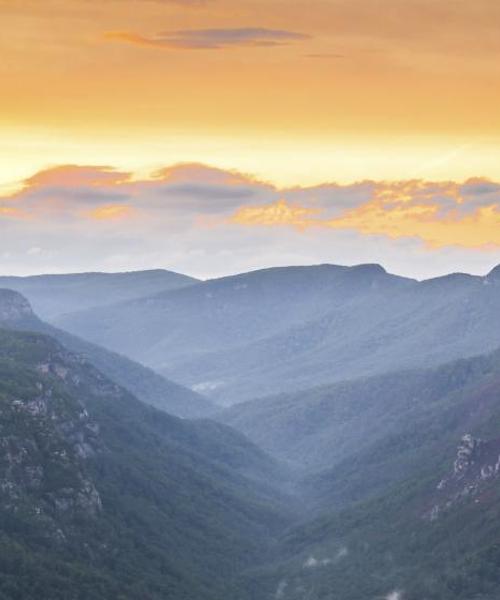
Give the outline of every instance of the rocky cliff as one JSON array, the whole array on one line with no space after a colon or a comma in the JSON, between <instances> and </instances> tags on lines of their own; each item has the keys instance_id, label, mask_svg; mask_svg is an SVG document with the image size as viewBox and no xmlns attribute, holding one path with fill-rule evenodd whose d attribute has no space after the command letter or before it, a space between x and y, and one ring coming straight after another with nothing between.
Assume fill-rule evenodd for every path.
<instances>
[{"instance_id":1,"label":"rocky cliff","mask_svg":"<svg viewBox=\"0 0 500 600\"><path fill-rule=\"evenodd\" d=\"M500 439L485 441L474 437L470 434L464 434L458 446L452 472L440 481L437 487L433 506L425 515L431 520L437 520L443 511L455 506L458 502L470 501L479 504L488 497L488 489L490 483L500 477Z\"/></svg>"}]
</instances>

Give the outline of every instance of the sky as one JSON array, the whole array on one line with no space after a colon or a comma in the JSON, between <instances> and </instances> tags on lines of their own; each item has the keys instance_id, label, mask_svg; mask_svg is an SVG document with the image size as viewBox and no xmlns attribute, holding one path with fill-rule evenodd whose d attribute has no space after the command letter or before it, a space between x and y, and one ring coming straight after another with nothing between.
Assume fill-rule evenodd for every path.
<instances>
[{"instance_id":1,"label":"sky","mask_svg":"<svg viewBox=\"0 0 500 600\"><path fill-rule=\"evenodd\" d=\"M204 278L283 264L380 262L390 271L422 278L454 271L485 273L500 261L500 112L497 107L500 84L500 3L491 0L0 0L0 56L0 272L10 274L166 267Z\"/></svg>"}]
</instances>

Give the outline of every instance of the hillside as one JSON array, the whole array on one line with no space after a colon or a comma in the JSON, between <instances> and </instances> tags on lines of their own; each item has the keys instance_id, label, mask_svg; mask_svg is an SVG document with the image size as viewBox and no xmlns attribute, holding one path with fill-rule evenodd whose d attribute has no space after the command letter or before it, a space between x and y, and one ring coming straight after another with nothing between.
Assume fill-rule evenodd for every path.
<instances>
[{"instance_id":1,"label":"hillside","mask_svg":"<svg viewBox=\"0 0 500 600\"><path fill-rule=\"evenodd\" d=\"M414 475L376 499L347 508L343 511L324 515L289 531L282 541L280 562L272 567L252 574L261 582L261 589L252 599L274 596L288 600L334 600L363 600L367 598L397 600L495 600L500 594L498 571L500 566L499 535L500 482L495 467L498 457L499 441L495 439L487 442L472 441L485 449L486 456L480 467L492 475L483 479L475 477L474 469L465 464L463 473L457 473L453 461L447 461L443 480L435 477L437 467L445 468L442 460ZM458 449L456 461L460 460L467 447L457 441ZM496 454L492 463L488 459L488 450L495 448Z\"/></svg>"},{"instance_id":2,"label":"hillside","mask_svg":"<svg viewBox=\"0 0 500 600\"><path fill-rule=\"evenodd\" d=\"M63 328L104 346L120 351L177 381L210 395L220 403L229 404L279 392L307 389L316 385L404 369L431 367L457 359L491 351L500 345L500 324L497 318L497 308L500 295L500 270L494 270L486 277L456 275L420 282L392 276L374 264L348 268L325 265L316 267L271 269L205 282L180 290L113 306L66 315L57 321Z\"/></svg>"},{"instance_id":3,"label":"hillside","mask_svg":"<svg viewBox=\"0 0 500 600\"><path fill-rule=\"evenodd\" d=\"M402 371L316 387L309 390L267 397L239 404L215 413L217 419L238 429L267 451L307 471L331 467L388 435L405 430L409 423L415 424L425 419L429 419L459 405L459 396L500 371L500 351L488 355L459 360L433 369ZM447 421L445 426L452 427L452 421Z\"/></svg>"},{"instance_id":4,"label":"hillside","mask_svg":"<svg viewBox=\"0 0 500 600\"><path fill-rule=\"evenodd\" d=\"M168 597L183 600L234 600L234 575L262 559L273 539L288 521L288 510L269 482L281 480L279 468L271 459L236 432L218 424L180 420L142 404L99 372L84 359L71 354L51 338L37 334L0 330L0 596L4 598L82 600L109 598L153 600Z\"/></svg>"},{"instance_id":5,"label":"hillside","mask_svg":"<svg viewBox=\"0 0 500 600\"><path fill-rule=\"evenodd\" d=\"M390 486L402 480L422 465L432 464L435 454L452 445L467 431L479 431L490 437L495 432L486 428L500 407L496 392L500 387L500 350L490 354L458 361L432 369L405 371L326 386L299 393L269 397L231 407L216 414L216 418L239 430L272 455L288 463L297 472L297 489L304 499L320 510L326 507L339 509L382 493Z\"/></svg>"},{"instance_id":6,"label":"hillside","mask_svg":"<svg viewBox=\"0 0 500 600\"><path fill-rule=\"evenodd\" d=\"M26 299L11 290L0 291L0 324L30 333L3 332L0 336L0 360L3 390L2 535L2 591L6 597L64 597L78 579L84 600L105 597L240 600L367 600L495 600L500 592L499 512L500 500L500 349L443 363L444 358L492 346L497 335L498 269L484 279L458 275L420 283L391 276L375 266L364 266L356 269L331 267L272 270L192 285L186 288L113 306L117 321L105 306L79 315L109 315L110 323L91 324L97 337L120 331L120 345L146 349L153 333L159 341L150 347L184 369L194 347L210 368L242 370L242 378L227 386L226 393L249 384L236 395L240 400L253 390L282 387L284 392L239 403L214 414L219 421L183 421L145 406L111 380L165 409L205 414L214 409L202 398L126 358L82 340L37 319ZM331 383L293 390L323 372L323 361L329 362ZM296 339L289 353L267 354L277 339ZM256 348L259 368L244 370ZM336 382L335 364L350 378ZM389 372L370 374L377 361Z\"/></svg>"},{"instance_id":7,"label":"hillside","mask_svg":"<svg viewBox=\"0 0 500 600\"><path fill-rule=\"evenodd\" d=\"M213 412L213 405L204 397L186 388L168 380L151 370L123 356L85 341L43 322L34 314L28 301L17 292L0 289L0 327L46 334L56 339L68 349L85 357L112 379L127 389L141 400L174 415L185 417L203 417Z\"/></svg>"},{"instance_id":8,"label":"hillside","mask_svg":"<svg viewBox=\"0 0 500 600\"><path fill-rule=\"evenodd\" d=\"M254 599L273 596L289 600L335 600L363 600L367 598L397 600L495 600L500 595L500 579L497 574L500 564L499 538L500 496L500 441L497 417L495 438L484 441L469 434L455 440L455 451L448 442L418 467L414 466L400 483L387 487L383 493L365 502L351 504L342 510L330 511L290 529L281 541L279 562L251 574L262 584Z\"/></svg>"},{"instance_id":9,"label":"hillside","mask_svg":"<svg viewBox=\"0 0 500 600\"><path fill-rule=\"evenodd\" d=\"M370 598L397 600L495 600L500 594L499 566L500 468L500 357L498 353L451 365L441 370L440 378L447 377L449 383L458 376L447 395L442 387L443 398L417 410L410 410L378 439L364 444L358 437L359 451L352 447L350 454L330 469L306 476L301 489L305 497L314 498L316 508L310 508L302 523L293 527L281 538L278 561L251 574L262 585L253 599L273 596L287 600L363 600ZM367 414L376 428L378 420ZM435 380L439 369L429 377ZM420 384L427 384L423 375Z\"/></svg>"},{"instance_id":10,"label":"hillside","mask_svg":"<svg viewBox=\"0 0 500 600\"><path fill-rule=\"evenodd\" d=\"M293 352L300 352L306 341L298 338L292 340L287 357L280 352L266 357L266 350L258 352L256 370L250 364L256 345L270 343L277 336L290 334L314 320L327 315L333 310L346 310L390 290L404 289L413 285L414 281L390 275L377 265L362 265L350 268L330 265L268 269L205 282L180 290L108 307L63 316L55 322L65 329L111 349L117 349L176 380L230 403L243 397L254 397L262 387L283 386L283 381L278 382L273 374L284 360L293 360Z\"/></svg>"},{"instance_id":11,"label":"hillside","mask_svg":"<svg viewBox=\"0 0 500 600\"><path fill-rule=\"evenodd\" d=\"M44 319L52 319L67 312L71 312L99 306L110 305L121 301L130 300L164 291L177 289L195 283L196 279L170 271L159 269L154 270L118 273L83 273L18 277L10 276L0 276L0 288L6 288L15 290L26 296L32 305L36 313Z\"/></svg>"}]
</instances>

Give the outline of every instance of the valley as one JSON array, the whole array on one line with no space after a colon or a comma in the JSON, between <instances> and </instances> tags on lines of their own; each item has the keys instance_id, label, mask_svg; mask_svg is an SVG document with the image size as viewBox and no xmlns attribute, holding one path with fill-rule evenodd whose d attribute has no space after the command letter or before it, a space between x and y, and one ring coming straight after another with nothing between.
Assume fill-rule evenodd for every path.
<instances>
[{"instance_id":1,"label":"valley","mask_svg":"<svg viewBox=\"0 0 500 600\"><path fill-rule=\"evenodd\" d=\"M497 577L500 492L500 350L495 350L496 327L482 325L500 295L495 273L480 281L461 277L421 283L396 278L370 266L359 268L314 268L297 278L296 270L261 273L240 276L259 288L227 286L226 282L191 283L183 289L118 304L135 328L138 321L127 312L148 305L142 320L156 321L156 333L173 344L165 359L177 352L181 361L197 343L201 349L214 335L214 348L223 353L236 340L255 344L320 313L330 322L332 312L367 306L380 296L412 299L412 305L392 314L393 332L387 338L387 371L373 374L370 368L340 380L332 359L331 380L296 390L298 380L284 380L282 392L245 400L245 392L227 406L226 395L204 394L165 378L166 369L155 370L136 361L135 352L97 345L96 335L79 336L39 319L27 298L14 290L0 290L0 436L1 556L2 582L0 592L7 598L69 598L77 579L80 599L117 598L228 600L362 600L380 598L416 600L493 600L500 591ZM408 367L408 353L392 363L393 354L418 343L393 333L409 330L408 311L412 309L415 321L439 312L437 300L447 309L447 323L417 331L422 351ZM367 342L366 326L343 318L341 328L331 329L329 347L357 334L372 349L363 356L382 355ZM191 328L182 345L176 345L158 315L180 335L200 309L207 327ZM273 390L283 371L263 352L260 378L273 371L268 387ZM471 320L457 347L452 324L465 310ZM290 298L289 311L272 313L277 299ZM119 331L119 319L107 330L96 323L88 331ZM110 309L102 306L80 314L103 316ZM248 364L236 350L232 355L233 367ZM288 370L299 355L292 350ZM246 329L237 324L247 320L254 325ZM377 318L370 316L377 333Z\"/></svg>"}]
</instances>

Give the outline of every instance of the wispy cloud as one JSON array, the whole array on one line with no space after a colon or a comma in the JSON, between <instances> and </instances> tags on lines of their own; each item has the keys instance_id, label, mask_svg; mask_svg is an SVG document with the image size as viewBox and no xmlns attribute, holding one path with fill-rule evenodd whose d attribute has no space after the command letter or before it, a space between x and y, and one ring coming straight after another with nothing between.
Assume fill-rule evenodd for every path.
<instances>
[{"instance_id":1,"label":"wispy cloud","mask_svg":"<svg viewBox=\"0 0 500 600\"><path fill-rule=\"evenodd\" d=\"M152 36L146 36L134 32L122 31L112 31L105 34L107 39L143 46L155 47L167 49L194 50L218 50L230 47L272 47L310 39L309 35L292 31L257 27L245 27L247 28L195 29L160 32Z\"/></svg>"}]
</instances>

